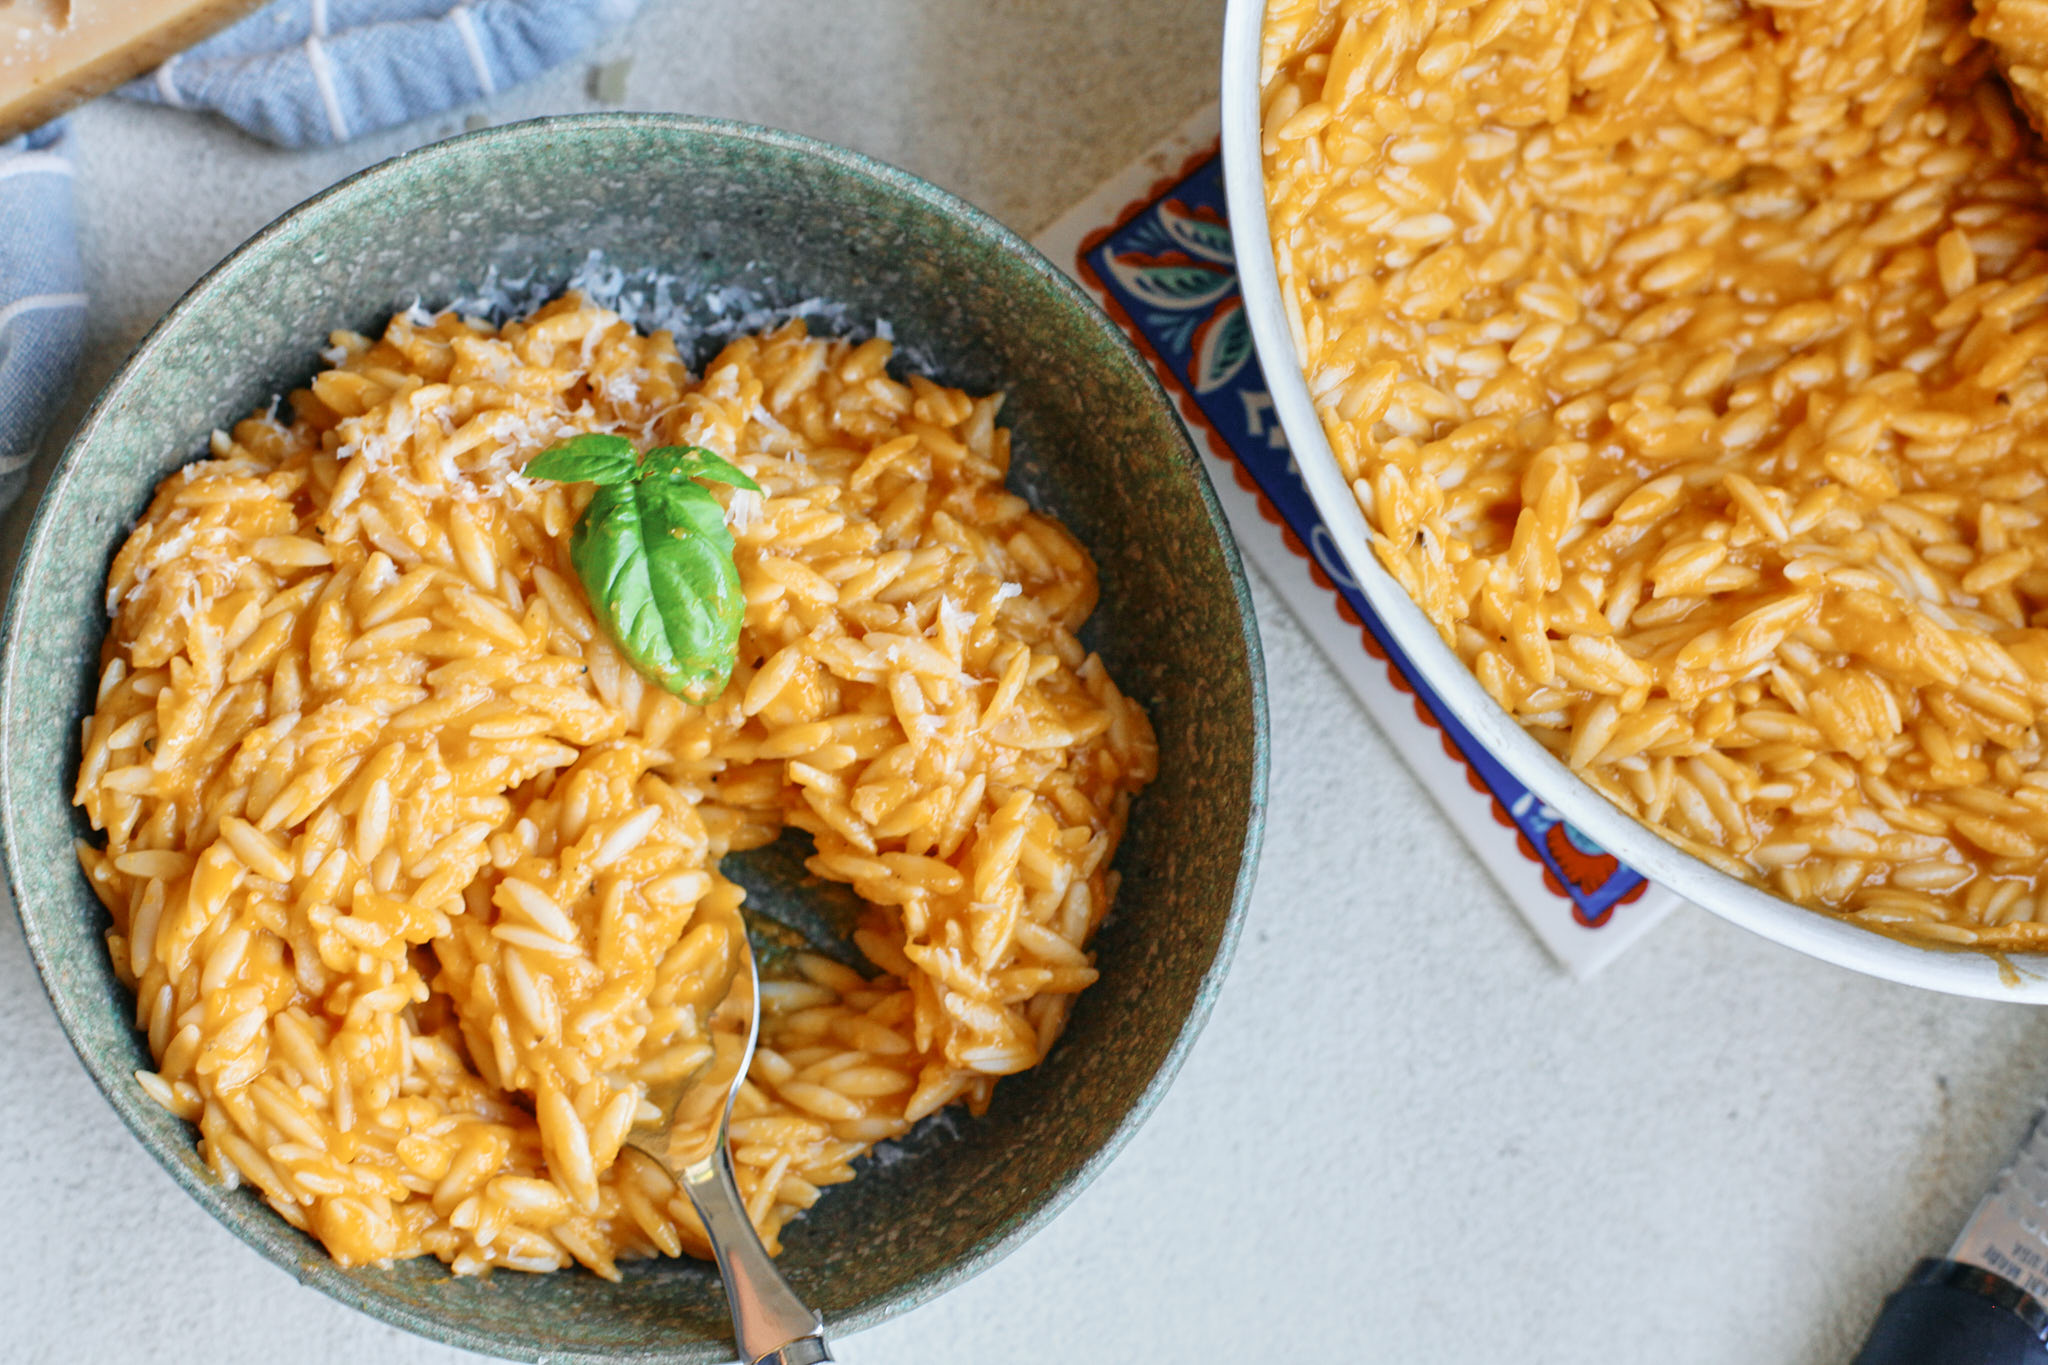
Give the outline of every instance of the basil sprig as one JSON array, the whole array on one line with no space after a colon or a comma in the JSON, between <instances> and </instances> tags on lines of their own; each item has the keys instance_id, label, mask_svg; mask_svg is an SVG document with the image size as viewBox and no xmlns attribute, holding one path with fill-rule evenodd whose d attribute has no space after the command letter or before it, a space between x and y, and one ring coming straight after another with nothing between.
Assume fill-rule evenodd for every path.
<instances>
[{"instance_id":1,"label":"basil sprig","mask_svg":"<svg viewBox=\"0 0 2048 1365\"><path fill-rule=\"evenodd\" d=\"M689 703L703 705L724 690L735 663L744 602L724 510L699 479L759 492L759 486L742 471L710 451L697 447L661 447L638 457L630 440L595 432L574 438L537 455L523 470L528 477L599 485L573 532L569 555L590 601L618 646L640 670Z\"/></svg>"}]
</instances>

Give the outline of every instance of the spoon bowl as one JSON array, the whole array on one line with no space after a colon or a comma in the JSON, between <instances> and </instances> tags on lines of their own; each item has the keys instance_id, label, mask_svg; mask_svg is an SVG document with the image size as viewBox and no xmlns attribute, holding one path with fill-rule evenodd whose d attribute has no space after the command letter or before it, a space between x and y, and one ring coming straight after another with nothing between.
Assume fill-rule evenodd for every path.
<instances>
[{"instance_id":1,"label":"spoon bowl","mask_svg":"<svg viewBox=\"0 0 2048 1365\"><path fill-rule=\"evenodd\" d=\"M743 1365L819 1365L832 1359L824 1338L821 1316L804 1304L779 1273L753 1225L733 1175L728 1132L732 1104L746 1076L760 1032L758 975L745 924L738 906L718 899L701 902L689 933L714 928L720 940L716 958L699 975L695 996L682 1002L693 1008L705 1031L703 1058L695 1068L651 1085L625 1142L662 1166L686 1194L720 1270Z\"/></svg>"}]
</instances>

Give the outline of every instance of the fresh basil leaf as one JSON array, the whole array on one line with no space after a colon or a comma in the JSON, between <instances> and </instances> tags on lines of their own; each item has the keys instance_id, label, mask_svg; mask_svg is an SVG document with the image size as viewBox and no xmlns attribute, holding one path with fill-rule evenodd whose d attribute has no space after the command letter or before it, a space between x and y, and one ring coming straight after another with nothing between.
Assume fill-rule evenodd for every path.
<instances>
[{"instance_id":1,"label":"fresh basil leaf","mask_svg":"<svg viewBox=\"0 0 2048 1365\"><path fill-rule=\"evenodd\" d=\"M648 571L637 498L632 484L601 487L576 525L570 544L570 558L591 604L614 641L628 657L667 684L654 666L668 657L667 636Z\"/></svg>"},{"instance_id":2,"label":"fresh basil leaf","mask_svg":"<svg viewBox=\"0 0 2048 1365\"><path fill-rule=\"evenodd\" d=\"M695 447L662 447L639 460L625 437L594 435L576 438L544 453L526 466L529 476L600 484L571 536L570 558L586 594L610 635L635 666L669 691L697 705L712 701L724 690L735 663L745 604L723 507L698 478L759 490L753 479L712 452Z\"/></svg>"},{"instance_id":3,"label":"fresh basil leaf","mask_svg":"<svg viewBox=\"0 0 2048 1365\"><path fill-rule=\"evenodd\" d=\"M688 480L646 479L635 486L651 580L664 622L671 654L663 685L696 705L712 700L723 690L734 667L745 604L723 508L705 488Z\"/></svg>"},{"instance_id":4,"label":"fresh basil leaf","mask_svg":"<svg viewBox=\"0 0 2048 1365\"><path fill-rule=\"evenodd\" d=\"M642 479L657 475L680 478L694 478L723 483L751 491L760 491L759 485L741 470L712 451L701 447L671 447L649 450L641 465Z\"/></svg>"},{"instance_id":5,"label":"fresh basil leaf","mask_svg":"<svg viewBox=\"0 0 2048 1365\"><path fill-rule=\"evenodd\" d=\"M558 444L536 457L522 471L527 477L566 482L591 482L603 486L614 486L628 482L639 476L639 464L634 446L627 438L607 433L589 433Z\"/></svg>"},{"instance_id":6,"label":"fresh basil leaf","mask_svg":"<svg viewBox=\"0 0 2048 1365\"><path fill-rule=\"evenodd\" d=\"M652 479L600 488L571 537L571 562L610 634L633 664L669 691L696 705L713 700L724 689L734 665L744 604L722 508L706 489L687 480Z\"/></svg>"}]
</instances>

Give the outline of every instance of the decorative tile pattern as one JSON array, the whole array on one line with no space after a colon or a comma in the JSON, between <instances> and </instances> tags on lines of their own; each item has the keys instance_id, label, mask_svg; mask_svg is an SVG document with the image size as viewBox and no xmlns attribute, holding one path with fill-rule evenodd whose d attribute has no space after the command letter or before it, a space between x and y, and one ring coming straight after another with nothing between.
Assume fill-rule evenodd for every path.
<instances>
[{"instance_id":1,"label":"decorative tile pattern","mask_svg":"<svg viewBox=\"0 0 2048 1365\"><path fill-rule=\"evenodd\" d=\"M1235 267L1213 111L1204 111L1158 149L1112 180L1040 237L1040 247L1083 282L1133 338L1175 400L1195 440L1219 466L1219 494L1246 556L1262 567L1552 952L1577 975L1590 974L1669 910L1676 900L1567 824L1492 758L1408 664L1347 571L1301 477L1276 418L1243 309Z\"/></svg>"}]
</instances>

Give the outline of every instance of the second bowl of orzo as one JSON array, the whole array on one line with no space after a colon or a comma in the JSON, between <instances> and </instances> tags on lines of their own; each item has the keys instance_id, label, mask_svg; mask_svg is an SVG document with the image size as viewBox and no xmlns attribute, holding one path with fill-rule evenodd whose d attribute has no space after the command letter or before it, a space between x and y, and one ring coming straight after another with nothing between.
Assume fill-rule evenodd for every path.
<instances>
[{"instance_id":1,"label":"second bowl of orzo","mask_svg":"<svg viewBox=\"0 0 2048 1365\"><path fill-rule=\"evenodd\" d=\"M164 318L94 407L54 473L22 552L0 664L0 833L30 946L70 1039L123 1119L198 1201L259 1251L341 1300L446 1343L523 1358L716 1361L730 1355L720 1296L688 1207L623 1139L651 1082L693 1065L706 1046L698 1014L732 959L704 905L746 899L765 978L763 1039L732 1130L741 1190L795 1286L845 1332L929 1297L1000 1256L1070 1198L1148 1112L1206 1014L1234 937L1258 845L1265 762L1262 675L1242 574L1201 470L1160 392L1118 333L1056 270L982 214L906 175L804 138L689 118L612 116L541 121L442 143L373 169L293 211L221 264Z\"/></svg>"},{"instance_id":2,"label":"second bowl of orzo","mask_svg":"<svg viewBox=\"0 0 2048 1365\"><path fill-rule=\"evenodd\" d=\"M1223 115L1229 201L1249 319L1299 467L1346 561L1409 658L1483 744L1565 818L1654 880L1765 936L1838 964L1902 982L1995 999L2048 1001L2048 755L2039 726L2048 697L2048 481L2041 469L2048 391L2041 341L2048 319L2048 169L1957 0L1870 7L1840 0L1792 11L1736 5L1685 18L1647 7L1232 2L1227 19Z\"/></svg>"}]
</instances>

